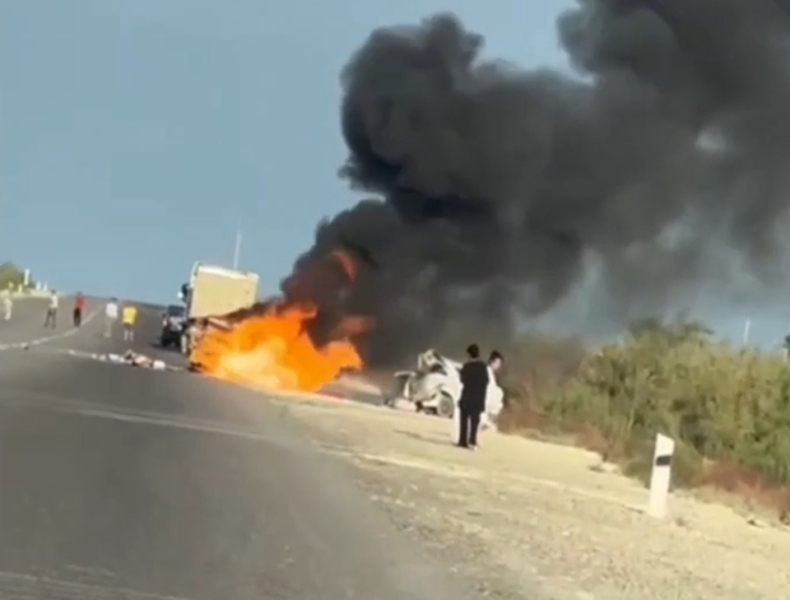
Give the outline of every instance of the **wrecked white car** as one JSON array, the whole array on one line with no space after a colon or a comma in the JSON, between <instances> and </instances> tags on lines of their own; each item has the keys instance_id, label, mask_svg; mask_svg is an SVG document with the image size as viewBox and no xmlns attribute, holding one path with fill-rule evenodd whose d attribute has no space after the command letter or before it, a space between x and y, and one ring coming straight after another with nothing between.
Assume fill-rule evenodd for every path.
<instances>
[{"instance_id":1,"label":"wrecked white car","mask_svg":"<svg viewBox=\"0 0 790 600\"><path fill-rule=\"evenodd\" d=\"M391 392L384 397L384 404L393 407L398 400L405 400L413 404L417 412L422 412L452 419L460 398L462 387L460 376L461 363L444 356L432 349L418 355L417 369L413 371L402 371L394 373L395 383ZM485 426L495 421L502 408L504 393L501 387L497 384L492 372L490 372L486 403L486 411L480 425Z\"/></svg>"}]
</instances>

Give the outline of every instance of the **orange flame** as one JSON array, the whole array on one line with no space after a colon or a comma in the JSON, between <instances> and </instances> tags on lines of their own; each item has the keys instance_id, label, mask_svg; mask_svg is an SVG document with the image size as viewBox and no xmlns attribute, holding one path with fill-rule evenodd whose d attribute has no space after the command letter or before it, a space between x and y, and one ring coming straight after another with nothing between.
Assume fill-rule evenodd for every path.
<instances>
[{"instance_id":1,"label":"orange flame","mask_svg":"<svg viewBox=\"0 0 790 600\"><path fill-rule=\"evenodd\" d=\"M355 316L346 317L333 329L330 339L335 340L321 347L316 347L306 328L318 315L317 307L307 304L280 304L271 304L264 313L246 317L234 323L212 322L192 353L191 360L197 370L214 377L254 388L274 390L316 392L346 370L361 370L365 364L350 339L368 331L374 323L369 318ZM329 253L327 258L336 260L351 284L357 279L358 265L352 254L340 248ZM320 277L320 271L327 263L322 261L290 284L298 289L308 290L313 277Z\"/></svg>"},{"instance_id":2,"label":"orange flame","mask_svg":"<svg viewBox=\"0 0 790 600\"><path fill-rule=\"evenodd\" d=\"M260 389L291 391L317 392L344 371L361 369L364 364L354 345L347 338L329 343L323 347L316 347L304 327L317 316L317 310L310 306L271 307L265 314L249 317L233 325L227 330L211 329L206 332L193 352L191 359L199 371L226 381ZM349 328L354 331L361 329L359 325Z\"/></svg>"}]
</instances>

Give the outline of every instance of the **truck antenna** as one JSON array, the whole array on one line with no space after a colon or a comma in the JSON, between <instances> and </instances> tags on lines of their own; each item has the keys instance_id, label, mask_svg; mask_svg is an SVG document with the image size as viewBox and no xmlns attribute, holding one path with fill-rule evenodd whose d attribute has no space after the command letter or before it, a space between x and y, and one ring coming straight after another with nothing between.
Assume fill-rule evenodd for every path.
<instances>
[{"instance_id":1,"label":"truck antenna","mask_svg":"<svg viewBox=\"0 0 790 600\"><path fill-rule=\"evenodd\" d=\"M240 254L242 239L242 234L239 230L236 235L236 239L235 243L233 263L233 269L238 271L238 266L239 262Z\"/></svg>"}]
</instances>

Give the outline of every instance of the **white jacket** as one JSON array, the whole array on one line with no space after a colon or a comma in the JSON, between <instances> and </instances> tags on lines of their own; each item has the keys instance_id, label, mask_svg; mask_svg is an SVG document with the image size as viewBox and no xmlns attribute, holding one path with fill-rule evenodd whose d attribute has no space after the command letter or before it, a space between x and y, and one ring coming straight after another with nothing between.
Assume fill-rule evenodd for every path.
<instances>
[{"instance_id":1,"label":"white jacket","mask_svg":"<svg viewBox=\"0 0 790 600\"><path fill-rule=\"evenodd\" d=\"M501 411L503 407L504 391L498 384L494 373L490 366L488 368L489 383L487 389L485 411L489 416L496 417Z\"/></svg>"}]
</instances>

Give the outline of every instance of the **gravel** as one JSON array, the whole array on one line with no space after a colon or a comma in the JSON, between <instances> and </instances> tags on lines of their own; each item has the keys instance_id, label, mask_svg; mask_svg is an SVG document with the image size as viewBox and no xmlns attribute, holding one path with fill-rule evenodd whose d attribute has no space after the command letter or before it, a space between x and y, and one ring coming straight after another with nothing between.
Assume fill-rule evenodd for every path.
<instances>
[{"instance_id":1,"label":"gravel","mask_svg":"<svg viewBox=\"0 0 790 600\"><path fill-rule=\"evenodd\" d=\"M359 484L401 530L416 539L459 574L485 598L557 600L696 600L713 597L725 600L753 600L785 597L790 586L790 532L763 523L759 528L726 507L681 496L671 498L670 517L661 521L648 517L642 509L648 495L640 485L616 473L596 469L600 458L583 450L493 433L484 434L480 451L473 453L452 447L447 422L437 418L340 401L290 400L282 403L319 446L349 464Z\"/></svg>"}]
</instances>

